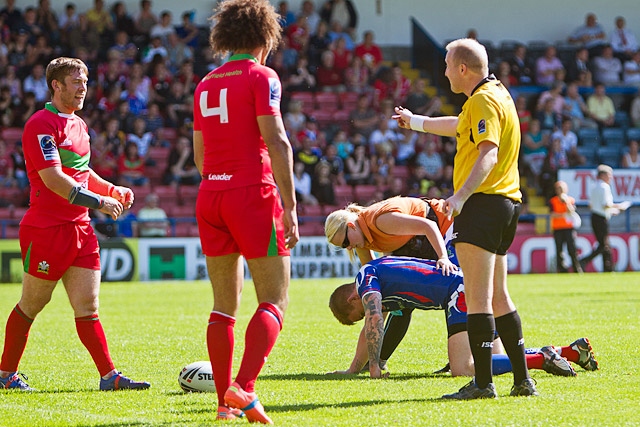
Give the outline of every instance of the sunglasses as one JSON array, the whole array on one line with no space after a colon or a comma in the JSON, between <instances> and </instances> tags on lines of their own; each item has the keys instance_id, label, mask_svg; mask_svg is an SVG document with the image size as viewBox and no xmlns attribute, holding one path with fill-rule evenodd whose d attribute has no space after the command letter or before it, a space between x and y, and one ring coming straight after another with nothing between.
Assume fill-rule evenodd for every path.
<instances>
[{"instance_id":1,"label":"sunglasses","mask_svg":"<svg viewBox=\"0 0 640 427\"><path fill-rule=\"evenodd\" d=\"M349 247L350 246L350 242L348 236L348 231L349 229L348 224L345 228L345 236L343 241L341 245L342 248L345 249Z\"/></svg>"}]
</instances>

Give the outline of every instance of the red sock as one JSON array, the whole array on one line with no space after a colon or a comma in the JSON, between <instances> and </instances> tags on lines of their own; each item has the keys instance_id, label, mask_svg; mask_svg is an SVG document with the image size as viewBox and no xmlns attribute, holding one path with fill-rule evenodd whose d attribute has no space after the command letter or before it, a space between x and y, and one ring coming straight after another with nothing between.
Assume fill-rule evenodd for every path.
<instances>
[{"instance_id":1,"label":"red sock","mask_svg":"<svg viewBox=\"0 0 640 427\"><path fill-rule=\"evenodd\" d=\"M234 317L218 312L213 311L210 315L207 331L207 345L210 361L211 361L213 374L219 406L224 406L224 395L231 383L234 342L234 327L236 320Z\"/></svg>"},{"instance_id":2,"label":"red sock","mask_svg":"<svg viewBox=\"0 0 640 427\"><path fill-rule=\"evenodd\" d=\"M236 382L247 392L253 392L256 380L269 354L273 347L282 328L283 319L277 307L269 303L261 303L248 325L245 337L245 348L242 361L239 372L236 378Z\"/></svg>"},{"instance_id":3,"label":"red sock","mask_svg":"<svg viewBox=\"0 0 640 427\"><path fill-rule=\"evenodd\" d=\"M544 361L544 356L541 352L537 354L525 354L526 363L528 369L542 369L542 368Z\"/></svg>"},{"instance_id":4,"label":"red sock","mask_svg":"<svg viewBox=\"0 0 640 427\"><path fill-rule=\"evenodd\" d=\"M568 361L573 362L578 362L580 359L580 352L576 351L569 346L565 346L561 347L555 347L556 351L563 357L567 359Z\"/></svg>"},{"instance_id":5,"label":"red sock","mask_svg":"<svg viewBox=\"0 0 640 427\"><path fill-rule=\"evenodd\" d=\"M77 332L80 339L89 352L98 370L101 377L115 369L115 367L110 356L105 334L103 328L99 319L98 314L88 316L75 318Z\"/></svg>"},{"instance_id":6,"label":"red sock","mask_svg":"<svg viewBox=\"0 0 640 427\"><path fill-rule=\"evenodd\" d=\"M16 372L27 342L30 328L34 320L25 315L17 304L10 314L6 324L6 329L4 346L4 350L0 364L0 370L8 372Z\"/></svg>"}]
</instances>

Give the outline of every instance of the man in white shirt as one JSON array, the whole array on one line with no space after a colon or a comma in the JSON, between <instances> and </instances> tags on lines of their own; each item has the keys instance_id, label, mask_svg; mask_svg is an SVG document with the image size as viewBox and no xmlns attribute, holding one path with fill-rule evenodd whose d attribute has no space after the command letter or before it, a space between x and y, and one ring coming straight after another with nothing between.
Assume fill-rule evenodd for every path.
<instances>
[{"instance_id":1,"label":"man in white shirt","mask_svg":"<svg viewBox=\"0 0 640 427\"><path fill-rule=\"evenodd\" d=\"M622 61L630 59L634 52L638 50L639 46L635 35L625 27L626 23L623 17L620 16L616 18L615 23L616 28L611 33L610 40L615 56L621 59Z\"/></svg>"},{"instance_id":2,"label":"man in white shirt","mask_svg":"<svg viewBox=\"0 0 640 427\"><path fill-rule=\"evenodd\" d=\"M593 232L597 240L598 245L591 253L580 260L580 263L583 268L592 260L602 253L603 259L603 272L609 272L613 271L613 267L611 253L611 249L609 243L609 220L611 216L619 214L621 210L625 210L628 206L624 203L614 203L610 185L613 175L612 167L602 164L597 167L597 181L595 187L591 190L590 197L591 221Z\"/></svg>"}]
</instances>

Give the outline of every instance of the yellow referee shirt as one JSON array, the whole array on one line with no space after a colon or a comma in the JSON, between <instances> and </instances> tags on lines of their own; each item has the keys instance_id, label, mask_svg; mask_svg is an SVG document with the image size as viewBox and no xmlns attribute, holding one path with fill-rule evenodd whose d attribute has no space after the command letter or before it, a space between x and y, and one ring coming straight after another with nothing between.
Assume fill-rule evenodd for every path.
<instances>
[{"instance_id":1,"label":"yellow referee shirt","mask_svg":"<svg viewBox=\"0 0 640 427\"><path fill-rule=\"evenodd\" d=\"M518 166L518 158L521 138L518 115L512 98L507 90L497 79L487 79L477 87L462 107L462 111L458 117L459 121L456 131L457 147L454 163L453 184L456 191L464 184L472 169L479 155L477 144L487 140L498 146L498 162L482 184L476 189L474 193L498 194L512 199L521 202L520 184Z\"/></svg>"}]
</instances>

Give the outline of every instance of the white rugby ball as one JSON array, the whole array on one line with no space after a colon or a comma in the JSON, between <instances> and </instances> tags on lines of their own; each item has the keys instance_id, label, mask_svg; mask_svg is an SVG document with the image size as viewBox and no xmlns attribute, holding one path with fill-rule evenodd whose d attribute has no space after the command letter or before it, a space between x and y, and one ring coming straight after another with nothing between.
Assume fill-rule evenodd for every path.
<instances>
[{"instance_id":1,"label":"white rugby ball","mask_svg":"<svg viewBox=\"0 0 640 427\"><path fill-rule=\"evenodd\" d=\"M215 386L213 378L212 367L210 361L198 361L185 366L180 372L178 380L180 387L186 392L215 392Z\"/></svg>"}]
</instances>

